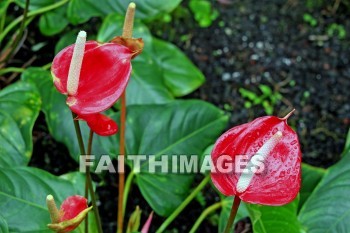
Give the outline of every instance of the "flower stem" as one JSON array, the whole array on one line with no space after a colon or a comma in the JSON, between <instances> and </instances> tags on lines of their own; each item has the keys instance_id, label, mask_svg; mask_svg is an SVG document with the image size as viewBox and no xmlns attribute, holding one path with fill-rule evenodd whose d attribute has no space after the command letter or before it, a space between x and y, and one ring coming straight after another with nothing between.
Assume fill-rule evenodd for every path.
<instances>
[{"instance_id":1,"label":"flower stem","mask_svg":"<svg viewBox=\"0 0 350 233\"><path fill-rule=\"evenodd\" d=\"M201 182L190 194L178 207L163 223L158 229L156 232L156 233L160 233L165 231L166 229L170 224L182 211L196 196L206 185L210 180L210 176L208 174Z\"/></svg>"},{"instance_id":2,"label":"flower stem","mask_svg":"<svg viewBox=\"0 0 350 233\"><path fill-rule=\"evenodd\" d=\"M235 196L231 210L229 218L225 229L224 233L229 233L233 225L235 217L237 213L241 200L238 196Z\"/></svg>"},{"instance_id":3,"label":"flower stem","mask_svg":"<svg viewBox=\"0 0 350 233\"><path fill-rule=\"evenodd\" d=\"M101 222L98 209L96 203L96 199L94 191L91 177L90 170L88 167L86 170L86 177L91 198L94 212L97 225L98 229L98 233L103 233L102 228ZM78 117L72 112L73 121L79 146L81 155L86 155L85 150L84 144L82 136L79 122L74 118ZM89 139L88 151L90 147L90 153L91 155L91 150L92 138L91 133L90 131L90 136L91 140Z\"/></svg>"},{"instance_id":4,"label":"flower stem","mask_svg":"<svg viewBox=\"0 0 350 233\"><path fill-rule=\"evenodd\" d=\"M93 136L94 134L92 130L90 130L89 138L88 142L87 155L91 155L92 148L92 144ZM85 198L88 199L89 197L89 180L86 175L85 182ZM85 233L88 233L88 228L89 224L88 221L88 217L86 217L85 222ZM89 166L85 166L85 171L90 174L90 170Z\"/></svg>"},{"instance_id":5,"label":"flower stem","mask_svg":"<svg viewBox=\"0 0 350 233\"><path fill-rule=\"evenodd\" d=\"M123 233L123 224L124 210L123 206L124 200L124 190L125 176L124 169L125 163L124 165L124 160L119 160L119 162L123 162L122 166L123 170L119 173L119 177L118 200L118 210L117 229L117 233ZM120 151L119 156L125 156L125 135L126 113L126 95L125 90L121 96L121 100L120 123ZM126 14L124 23L123 32L122 36L126 38L131 38L132 36L134 18L136 5L133 2L129 4Z\"/></svg>"},{"instance_id":6,"label":"flower stem","mask_svg":"<svg viewBox=\"0 0 350 233\"><path fill-rule=\"evenodd\" d=\"M125 210L127 203L127 198L130 191L131 186L135 173L132 171L131 171L128 176L126 180L124 192L123 208L123 212L125 212Z\"/></svg>"},{"instance_id":7,"label":"flower stem","mask_svg":"<svg viewBox=\"0 0 350 233\"><path fill-rule=\"evenodd\" d=\"M209 214L213 212L222 207L223 203L224 202L218 202L206 208L199 217L194 224L191 229L189 233L195 233L202 222Z\"/></svg>"}]
</instances>

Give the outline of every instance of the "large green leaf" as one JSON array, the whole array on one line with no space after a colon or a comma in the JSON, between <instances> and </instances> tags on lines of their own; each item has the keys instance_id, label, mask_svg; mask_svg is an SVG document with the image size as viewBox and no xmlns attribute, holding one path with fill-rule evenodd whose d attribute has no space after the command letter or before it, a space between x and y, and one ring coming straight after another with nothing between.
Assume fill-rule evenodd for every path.
<instances>
[{"instance_id":1,"label":"large green leaf","mask_svg":"<svg viewBox=\"0 0 350 233\"><path fill-rule=\"evenodd\" d=\"M50 222L50 218L47 209L45 201L48 194L52 194L55 198L57 203L61 203L68 196L83 192L84 188L84 182L79 184L75 183L59 178L39 169L26 167L19 167L15 169L9 168L2 168L0 171L0 212L7 223L10 232L52 232L45 226Z\"/></svg>"},{"instance_id":2,"label":"large green leaf","mask_svg":"<svg viewBox=\"0 0 350 233\"><path fill-rule=\"evenodd\" d=\"M32 130L40 109L41 103L39 95L34 85L22 82L18 82L11 85L4 89L0 92L0 121L1 125L0 136L0 141L1 145L0 152L0 166L15 166L27 164L32 154Z\"/></svg>"},{"instance_id":3,"label":"large green leaf","mask_svg":"<svg viewBox=\"0 0 350 233\"><path fill-rule=\"evenodd\" d=\"M148 104L161 104L171 102L174 98L170 91L165 87L164 82L161 77L163 73L159 66L153 62L152 58L147 58L144 54L133 62L133 68L132 75L126 90L127 100L127 105Z\"/></svg>"},{"instance_id":4,"label":"large green leaf","mask_svg":"<svg viewBox=\"0 0 350 233\"><path fill-rule=\"evenodd\" d=\"M145 45L144 51L133 61L133 73L127 91L128 98L127 105L140 104L165 103L169 102L176 97L180 97L191 93L204 83L205 79L203 75L193 63L176 47L170 43L153 38L145 25L137 21L134 28L134 37L140 37L144 39ZM114 13L106 18L98 34L97 39L105 42L110 40L116 35L121 35L123 22L123 17Z\"/></svg>"},{"instance_id":5,"label":"large green leaf","mask_svg":"<svg viewBox=\"0 0 350 233\"><path fill-rule=\"evenodd\" d=\"M348 233L350 228L350 203L349 199L350 187L350 152L349 150L338 163L327 169L323 178L305 203L300 211L299 218L301 222L306 228L308 233Z\"/></svg>"},{"instance_id":6,"label":"large green leaf","mask_svg":"<svg viewBox=\"0 0 350 233\"><path fill-rule=\"evenodd\" d=\"M163 71L163 77L165 84L170 91L177 97L186 95L190 93L199 87L204 83L205 79L203 75L198 68L194 66L192 62L175 46L170 43L157 39L153 39L152 47L153 49L152 57L154 58L157 63L157 65L161 67Z\"/></svg>"},{"instance_id":7,"label":"large green leaf","mask_svg":"<svg viewBox=\"0 0 350 233\"><path fill-rule=\"evenodd\" d=\"M18 126L11 116L4 112L0 111L0 123L1 127L0 134L0 141L1 145L0 150L0 167L7 167L24 165L28 162L30 157L26 155L25 146L25 142Z\"/></svg>"},{"instance_id":8,"label":"large green leaf","mask_svg":"<svg viewBox=\"0 0 350 233\"><path fill-rule=\"evenodd\" d=\"M253 224L253 229L255 233L278 233L282 232L287 233L297 233L302 232L301 226L297 218L297 213L299 198L298 196L295 200L288 204L283 206L268 206L247 204L248 211Z\"/></svg>"},{"instance_id":9,"label":"large green leaf","mask_svg":"<svg viewBox=\"0 0 350 233\"><path fill-rule=\"evenodd\" d=\"M128 155L144 155L149 159L152 154L158 161L163 154L168 156L164 159L169 165L170 172L172 170L172 158L179 155L190 156L202 155L207 146L213 143L225 127L227 122L227 118L222 111L211 105L202 101L190 100L192 101L175 101L169 104L159 105L129 106L127 117L126 147ZM148 202L157 214L164 216L169 215L183 200L187 195L194 176L193 174L177 174L172 172L164 173L157 170L154 174L149 171L149 166L152 162L148 160L141 160L141 172L136 174L136 181L143 195ZM200 156L196 157L200 162Z\"/></svg>"},{"instance_id":10,"label":"large green leaf","mask_svg":"<svg viewBox=\"0 0 350 233\"><path fill-rule=\"evenodd\" d=\"M69 23L66 17L66 12L67 6L65 5L63 6L58 8L54 10L42 15L39 20L39 28L41 33L47 36L51 36L57 34L63 30Z\"/></svg>"},{"instance_id":11,"label":"large green leaf","mask_svg":"<svg viewBox=\"0 0 350 233\"><path fill-rule=\"evenodd\" d=\"M111 0L102 0L98 1L92 0L71 0L69 4L68 11L68 18L73 24L77 24L85 22L92 17L96 16L100 16L102 17L108 14L116 12L124 16L128 5L132 1L126 0L121 0L117 1ZM136 18L146 20L151 20L163 14L170 12L178 6L181 0L164 1L152 0L134 0L137 6L136 9Z\"/></svg>"},{"instance_id":12,"label":"large green leaf","mask_svg":"<svg viewBox=\"0 0 350 233\"><path fill-rule=\"evenodd\" d=\"M222 201L222 209L220 214L219 223L219 228L218 232L224 232L231 210L233 202L234 197L227 197L223 200ZM249 214L245 203L241 202L241 203L237 212L234 222L235 223L244 218L249 216ZM235 226L232 226L232 230L234 227ZM230 231L233 232L233 230Z\"/></svg>"},{"instance_id":13,"label":"large green leaf","mask_svg":"<svg viewBox=\"0 0 350 233\"><path fill-rule=\"evenodd\" d=\"M305 202L309 197L314 190L317 185L325 174L326 170L322 168L318 168L304 163L302 165L302 183L300 191L300 196L299 209L302 207Z\"/></svg>"}]
</instances>

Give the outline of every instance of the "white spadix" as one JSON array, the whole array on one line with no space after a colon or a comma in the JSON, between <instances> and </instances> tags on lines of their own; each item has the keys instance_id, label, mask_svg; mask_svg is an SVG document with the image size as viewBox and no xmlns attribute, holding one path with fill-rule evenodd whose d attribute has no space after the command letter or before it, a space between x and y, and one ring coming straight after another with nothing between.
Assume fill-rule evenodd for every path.
<instances>
[{"instance_id":1,"label":"white spadix","mask_svg":"<svg viewBox=\"0 0 350 233\"><path fill-rule=\"evenodd\" d=\"M84 53L86 40L87 35L85 31L80 31L77 37L73 52L72 59L70 65L67 82L67 91L69 95L74 95L77 93L79 82L80 72L81 70Z\"/></svg>"},{"instance_id":2,"label":"white spadix","mask_svg":"<svg viewBox=\"0 0 350 233\"><path fill-rule=\"evenodd\" d=\"M240 193L244 192L247 189L251 182L255 173L252 168L254 168L254 163L251 161L258 160L264 162L273 149L278 143L281 139L282 137L282 133L283 132L279 131L273 135L270 139L266 141L258 151L252 157L245 168L246 172L243 172L239 178L236 188L237 192Z\"/></svg>"}]
</instances>

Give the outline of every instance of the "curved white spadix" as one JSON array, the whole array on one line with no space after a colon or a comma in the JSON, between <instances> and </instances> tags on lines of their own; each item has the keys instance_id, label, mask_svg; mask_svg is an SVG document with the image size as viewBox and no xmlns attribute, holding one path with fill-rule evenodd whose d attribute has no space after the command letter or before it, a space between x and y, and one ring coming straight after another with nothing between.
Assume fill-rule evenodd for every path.
<instances>
[{"instance_id":1,"label":"curved white spadix","mask_svg":"<svg viewBox=\"0 0 350 233\"><path fill-rule=\"evenodd\" d=\"M87 35L85 31L80 31L77 37L73 52L72 59L70 65L67 82L67 91L69 95L75 95L77 92L78 87L81 68L84 54L86 38Z\"/></svg>"},{"instance_id":2,"label":"curved white spadix","mask_svg":"<svg viewBox=\"0 0 350 233\"><path fill-rule=\"evenodd\" d=\"M278 143L281 139L282 137L282 133L283 132L279 131L271 137L256 153L250 160L245 168L246 172L243 172L239 178L238 182L237 183L236 189L238 193L243 193L241 192L247 191L246 190L250 184L255 173L254 173L252 169L256 165L251 161L259 161L264 162L265 160L273 149Z\"/></svg>"}]
</instances>

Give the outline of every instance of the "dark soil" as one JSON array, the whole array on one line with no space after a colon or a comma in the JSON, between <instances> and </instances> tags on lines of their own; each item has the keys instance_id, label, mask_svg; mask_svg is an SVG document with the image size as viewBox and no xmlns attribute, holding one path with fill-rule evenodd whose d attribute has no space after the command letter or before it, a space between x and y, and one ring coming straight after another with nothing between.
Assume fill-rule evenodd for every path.
<instances>
[{"instance_id":1,"label":"dark soil","mask_svg":"<svg viewBox=\"0 0 350 233\"><path fill-rule=\"evenodd\" d=\"M304 1L292 0L248 1L220 0L228 4L213 2L214 7L219 11L220 15L209 28L199 28L191 13L184 8L177 9L172 15L172 21L168 23L158 22L151 27L154 34L179 46L205 74L207 82L188 98L199 98L213 103L231 114L230 127L246 122L266 114L262 105L257 105L250 108L244 108L245 99L239 94L239 88L244 88L259 94L259 84L265 84L282 95L283 99L274 106L274 115L283 116L292 108L296 109L294 116L289 119L290 125L296 129L300 137L304 161L316 166L327 167L339 160L344 144L346 135L350 122L350 85L349 44L350 32L349 9L341 3L335 14L332 10L333 5L325 5L315 6L311 9L306 7ZM65 146L55 142L48 133L42 115L35 128L35 142L33 157L30 165L45 169L55 174L62 174L66 172L76 170L77 164L69 156ZM115 232L116 224L116 209L117 201L118 177L106 176L103 184L97 188L105 233ZM169 228L169 232L187 232L203 209L198 201L193 201ZM144 222L151 209L142 197L136 185L132 187L128 205L132 207L138 205L143 209L142 222ZM339 39L337 35L327 36L327 29L333 22L342 25L348 33L345 39ZM218 215L213 215L203 222L198 232L217 232L215 223ZM203 191L207 205L216 201L218 197L210 187ZM236 232L251 232L250 221L244 220L236 225ZM312 15L317 21L317 26L312 26L303 20L304 13ZM151 233L164 221L161 217L155 216ZM187 7L187 0L181 6ZM128 210L127 217L132 210Z\"/></svg>"},{"instance_id":2,"label":"dark soil","mask_svg":"<svg viewBox=\"0 0 350 233\"><path fill-rule=\"evenodd\" d=\"M205 74L207 81L198 91L191 96L208 101L231 113L230 127L249 121L259 116L267 115L262 105L258 105L248 109L244 107L245 99L239 94L239 88L244 88L259 94L258 84L265 84L282 94L283 98L274 108L274 115L283 116L292 108L296 109L294 116L290 118L289 123L292 127L296 128L301 141L304 162L317 166L327 167L338 161L344 146L346 136L350 123L350 105L348 101L350 97L350 65L349 61L350 47L350 23L347 19L350 15L350 9L341 3L336 12L332 13L332 5L325 5L315 6L311 9L306 6L305 1L292 0L256 1L229 1L213 1L213 5L220 13L218 19L208 28L200 28L193 19L188 17L185 13L181 13L182 18L175 18L168 27L153 28L157 35L178 45ZM343 26L348 33L344 39L339 39L337 35L331 36L327 35L327 29L333 22ZM313 27L302 19L305 13L312 15L317 21L317 25ZM186 35L189 40L181 41L182 35ZM333 5L333 0L328 3ZM219 4L223 2L228 4Z\"/></svg>"}]
</instances>

